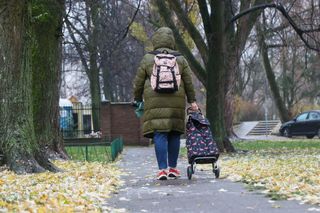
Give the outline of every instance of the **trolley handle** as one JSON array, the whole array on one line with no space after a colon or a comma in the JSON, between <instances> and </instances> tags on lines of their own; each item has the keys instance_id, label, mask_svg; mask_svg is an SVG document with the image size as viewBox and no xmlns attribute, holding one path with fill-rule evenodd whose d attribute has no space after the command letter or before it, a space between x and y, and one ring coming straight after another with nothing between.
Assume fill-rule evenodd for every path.
<instances>
[{"instance_id":1,"label":"trolley handle","mask_svg":"<svg viewBox=\"0 0 320 213\"><path fill-rule=\"evenodd\" d=\"M189 107L187 109L187 114L189 114L193 112L198 112L202 114L201 110L199 107L197 111L191 109L193 108Z\"/></svg>"}]
</instances>

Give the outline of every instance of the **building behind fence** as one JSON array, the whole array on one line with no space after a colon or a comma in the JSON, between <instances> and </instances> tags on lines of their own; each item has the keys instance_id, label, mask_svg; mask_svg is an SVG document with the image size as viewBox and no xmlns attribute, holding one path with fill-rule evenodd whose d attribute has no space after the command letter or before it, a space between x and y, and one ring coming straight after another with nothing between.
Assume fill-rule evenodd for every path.
<instances>
[{"instance_id":1,"label":"building behind fence","mask_svg":"<svg viewBox=\"0 0 320 213\"><path fill-rule=\"evenodd\" d=\"M80 102L75 102L77 101L72 102L65 99L60 99L60 129L62 133L64 138L84 138L93 137L94 131L93 133L94 128L93 123L93 118L92 114L95 112L100 114L100 108L94 108L89 105L84 105ZM94 134L99 134L98 132Z\"/></svg>"},{"instance_id":2,"label":"building behind fence","mask_svg":"<svg viewBox=\"0 0 320 213\"><path fill-rule=\"evenodd\" d=\"M60 99L60 129L65 140L77 138L106 138L110 141L120 137L123 139L125 145L149 145L149 139L144 138L142 134L142 121L135 116L134 107L132 107L131 103L120 103L102 102L100 108L93 108L93 107L84 105L74 97L69 98L71 99ZM99 123L100 131L96 132L92 131L95 129L92 113L99 113Z\"/></svg>"}]
</instances>

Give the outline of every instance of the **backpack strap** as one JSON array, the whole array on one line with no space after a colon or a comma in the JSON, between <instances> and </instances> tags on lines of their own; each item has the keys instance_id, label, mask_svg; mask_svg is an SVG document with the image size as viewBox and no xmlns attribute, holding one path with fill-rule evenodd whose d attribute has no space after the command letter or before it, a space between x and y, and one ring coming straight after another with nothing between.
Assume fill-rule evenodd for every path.
<instances>
[{"instance_id":1,"label":"backpack strap","mask_svg":"<svg viewBox=\"0 0 320 213\"><path fill-rule=\"evenodd\" d=\"M182 56L182 54L178 52L173 52L169 53L169 52L165 50L163 51L156 50L148 52L150 54L155 55L163 53L170 54L176 56Z\"/></svg>"},{"instance_id":2,"label":"backpack strap","mask_svg":"<svg viewBox=\"0 0 320 213\"><path fill-rule=\"evenodd\" d=\"M156 50L148 52L149 54L156 55L162 53L159 51Z\"/></svg>"}]
</instances>

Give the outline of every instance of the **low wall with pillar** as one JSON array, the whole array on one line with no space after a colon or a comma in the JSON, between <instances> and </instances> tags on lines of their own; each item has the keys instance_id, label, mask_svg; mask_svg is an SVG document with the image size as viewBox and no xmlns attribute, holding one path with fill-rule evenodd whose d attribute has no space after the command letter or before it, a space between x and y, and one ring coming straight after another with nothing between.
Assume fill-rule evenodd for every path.
<instances>
[{"instance_id":1,"label":"low wall with pillar","mask_svg":"<svg viewBox=\"0 0 320 213\"><path fill-rule=\"evenodd\" d=\"M127 102L123 103L103 102L101 104L101 129L103 137L108 137L112 139L122 136L125 145L139 145L146 146L150 144L149 139L143 137L142 130L142 120L136 117L135 112L134 113L135 108L131 104Z\"/></svg>"}]
</instances>

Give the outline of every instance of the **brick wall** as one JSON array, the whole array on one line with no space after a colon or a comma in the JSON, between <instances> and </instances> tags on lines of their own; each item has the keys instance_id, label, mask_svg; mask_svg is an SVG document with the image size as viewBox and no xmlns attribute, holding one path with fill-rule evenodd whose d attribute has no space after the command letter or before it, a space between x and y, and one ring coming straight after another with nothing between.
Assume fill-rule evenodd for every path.
<instances>
[{"instance_id":1,"label":"brick wall","mask_svg":"<svg viewBox=\"0 0 320 213\"><path fill-rule=\"evenodd\" d=\"M142 132L142 121L136 117L134 110L130 103L118 103L102 102L101 107L101 129L103 137L108 137L112 139L122 136L125 145L149 145L149 139L143 137Z\"/></svg>"}]
</instances>

